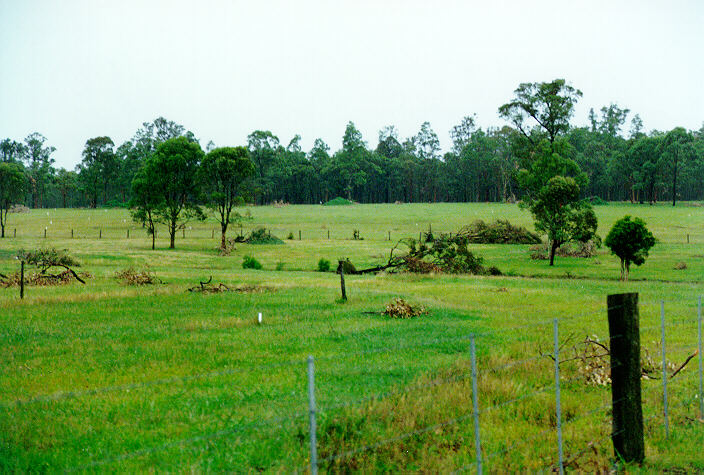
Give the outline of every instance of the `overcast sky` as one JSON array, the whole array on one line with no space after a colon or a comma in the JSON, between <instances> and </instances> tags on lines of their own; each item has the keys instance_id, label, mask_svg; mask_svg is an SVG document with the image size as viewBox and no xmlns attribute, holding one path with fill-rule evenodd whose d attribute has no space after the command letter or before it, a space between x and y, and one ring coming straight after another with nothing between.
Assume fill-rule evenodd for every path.
<instances>
[{"instance_id":1,"label":"overcast sky","mask_svg":"<svg viewBox=\"0 0 704 475\"><path fill-rule=\"evenodd\" d=\"M0 137L20 140L33 131L41 132L55 148L56 165L72 169L79 161L86 139L107 134L118 144L130 138L143 122L162 116L182 124L197 135L203 146L211 139L218 145L242 145L254 129L272 130L284 145L298 132L307 151L318 136L338 150L346 123L353 120L371 146L376 146L379 128L394 123L404 138L416 134L423 121L430 121L445 151L450 145L448 130L465 116L476 112L481 127L503 125L496 108L509 100L519 83L564 78L584 92L572 124L586 125L588 110L614 102L642 116L646 129L700 128L704 119L704 3L700 1L452 1L432 0L362 1L186 1L108 0L64 1L0 0Z\"/></svg>"}]
</instances>

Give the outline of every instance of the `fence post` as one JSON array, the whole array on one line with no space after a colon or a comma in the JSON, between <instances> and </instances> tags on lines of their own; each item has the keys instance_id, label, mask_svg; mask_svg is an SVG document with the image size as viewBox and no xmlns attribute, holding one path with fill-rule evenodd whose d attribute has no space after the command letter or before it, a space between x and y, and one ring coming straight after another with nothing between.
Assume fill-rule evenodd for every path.
<instances>
[{"instance_id":1,"label":"fence post","mask_svg":"<svg viewBox=\"0 0 704 475\"><path fill-rule=\"evenodd\" d=\"M388 241L391 241L391 233L392 232L388 231Z\"/></svg>"},{"instance_id":2,"label":"fence post","mask_svg":"<svg viewBox=\"0 0 704 475\"><path fill-rule=\"evenodd\" d=\"M20 278L20 298L23 299L24 295L24 264L25 264L24 260L21 261Z\"/></svg>"},{"instance_id":3,"label":"fence post","mask_svg":"<svg viewBox=\"0 0 704 475\"><path fill-rule=\"evenodd\" d=\"M186 239L185 238L185 228L182 228L182 238Z\"/></svg>"},{"instance_id":4,"label":"fence post","mask_svg":"<svg viewBox=\"0 0 704 475\"><path fill-rule=\"evenodd\" d=\"M665 327L665 319L664 300L661 300L661 336L662 358L662 370L663 392L663 404L664 416L665 434L666 438L669 438L669 414L668 409L667 386L667 375L666 352Z\"/></svg>"},{"instance_id":5,"label":"fence post","mask_svg":"<svg viewBox=\"0 0 704 475\"><path fill-rule=\"evenodd\" d=\"M329 241L330 237L330 232L331 231L327 230L327 238Z\"/></svg>"},{"instance_id":6,"label":"fence post","mask_svg":"<svg viewBox=\"0 0 704 475\"><path fill-rule=\"evenodd\" d=\"M16 238L16 228L15 229L14 227L13 238Z\"/></svg>"},{"instance_id":7,"label":"fence post","mask_svg":"<svg viewBox=\"0 0 704 475\"><path fill-rule=\"evenodd\" d=\"M640 335L639 324L638 293L607 295L607 306L610 342L610 357L612 388L612 438L615 454L626 462L642 462L645 456L644 449L641 385Z\"/></svg>"},{"instance_id":8,"label":"fence post","mask_svg":"<svg viewBox=\"0 0 704 475\"><path fill-rule=\"evenodd\" d=\"M211 238L214 238L214 231L216 230L212 229L211 232Z\"/></svg>"},{"instance_id":9,"label":"fence post","mask_svg":"<svg viewBox=\"0 0 704 475\"><path fill-rule=\"evenodd\" d=\"M340 284L341 286L341 298L343 301L347 301L346 288L344 277L344 261L339 261L340 278L341 280Z\"/></svg>"},{"instance_id":10,"label":"fence post","mask_svg":"<svg viewBox=\"0 0 704 475\"><path fill-rule=\"evenodd\" d=\"M102 237L102 228L100 228L99 231L99 239L103 238Z\"/></svg>"},{"instance_id":11,"label":"fence post","mask_svg":"<svg viewBox=\"0 0 704 475\"><path fill-rule=\"evenodd\" d=\"M299 230L298 232L299 238L299 242L301 239L301 230Z\"/></svg>"},{"instance_id":12,"label":"fence post","mask_svg":"<svg viewBox=\"0 0 704 475\"><path fill-rule=\"evenodd\" d=\"M44 233L44 238L48 237L47 236L47 229L45 226Z\"/></svg>"},{"instance_id":13,"label":"fence post","mask_svg":"<svg viewBox=\"0 0 704 475\"><path fill-rule=\"evenodd\" d=\"M308 383L309 405L310 438L310 452L311 474L314 475L318 474L317 453L316 428L316 413L314 387L314 359L311 354L308 358Z\"/></svg>"},{"instance_id":14,"label":"fence post","mask_svg":"<svg viewBox=\"0 0 704 475\"><path fill-rule=\"evenodd\" d=\"M703 297L699 296L698 301L698 338L699 382L699 392L700 414L700 419L704 419L704 388L703 379L704 379L702 347L702 298Z\"/></svg>"},{"instance_id":15,"label":"fence post","mask_svg":"<svg viewBox=\"0 0 704 475\"><path fill-rule=\"evenodd\" d=\"M554 331L554 346L555 374L556 420L558 451L559 474L564 474L563 459L562 433L561 418L561 408L560 385L559 358L559 344L558 323L558 319L554 319L554 323L553 327Z\"/></svg>"},{"instance_id":16,"label":"fence post","mask_svg":"<svg viewBox=\"0 0 704 475\"><path fill-rule=\"evenodd\" d=\"M478 399L477 377L476 360L476 351L475 336L471 335L470 343L471 355L471 365L472 387L473 410L475 441L477 472L480 475L482 474L482 467L481 448L480 435L479 420Z\"/></svg>"},{"instance_id":17,"label":"fence post","mask_svg":"<svg viewBox=\"0 0 704 475\"><path fill-rule=\"evenodd\" d=\"M74 236L74 231L72 227L71 232L71 237L73 240Z\"/></svg>"}]
</instances>

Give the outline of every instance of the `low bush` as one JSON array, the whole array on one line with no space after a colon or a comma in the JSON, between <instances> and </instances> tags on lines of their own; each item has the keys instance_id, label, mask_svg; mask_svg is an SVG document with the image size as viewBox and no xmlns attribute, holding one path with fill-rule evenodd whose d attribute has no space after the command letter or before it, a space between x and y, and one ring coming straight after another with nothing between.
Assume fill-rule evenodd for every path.
<instances>
[{"instance_id":1,"label":"low bush","mask_svg":"<svg viewBox=\"0 0 704 475\"><path fill-rule=\"evenodd\" d=\"M242 241L249 244L283 244L284 242L280 239L271 233L271 231L263 227L260 227L253 230L248 237Z\"/></svg>"},{"instance_id":2,"label":"low bush","mask_svg":"<svg viewBox=\"0 0 704 475\"><path fill-rule=\"evenodd\" d=\"M244 257L242 265L243 269L253 269L258 270L262 269L262 267L261 263L254 258L254 257L246 255Z\"/></svg>"},{"instance_id":3,"label":"low bush","mask_svg":"<svg viewBox=\"0 0 704 475\"><path fill-rule=\"evenodd\" d=\"M597 196L593 196L589 198L588 199L588 200L591 204L595 206L599 206L608 205L608 202L602 199L601 197Z\"/></svg>"},{"instance_id":4,"label":"low bush","mask_svg":"<svg viewBox=\"0 0 704 475\"><path fill-rule=\"evenodd\" d=\"M331 264L329 260L322 258L318 261L317 268L318 272L329 272Z\"/></svg>"},{"instance_id":5,"label":"low bush","mask_svg":"<svg viewBox=\"0 0 704 475\"><path fill-rule=\"evenodd\" d=\"M337 197L324 203L324 206L342 206L353 205L352 201L346 199L341 197Z\"/></svg>"}]
</instances>

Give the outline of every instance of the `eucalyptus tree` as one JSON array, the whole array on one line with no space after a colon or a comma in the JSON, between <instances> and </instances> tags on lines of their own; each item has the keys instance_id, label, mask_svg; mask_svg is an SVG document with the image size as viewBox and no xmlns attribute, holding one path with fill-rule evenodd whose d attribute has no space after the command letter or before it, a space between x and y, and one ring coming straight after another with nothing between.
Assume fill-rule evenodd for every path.
<instances>
[{"instance_id":1,"label":"eucalyptus tree","mask_svg":"<svg viewBox=\"0 0 704 475\"><path fill-rule=\"evenodd\" d=\"M242 201L243 190L242 186L246 179L255 174L255 168L245 147L222 147L212 149L203 159L199 172L203 193L207 206L216 211L219 215L221 231L221 248L225 249L227 244L226 239L227 229L233 218L232 211L234 206Z\"/></svg>"},{"instance_id":2,"label":"eucalyptus tree","mask_svg":"<svg viewBox=\"0 0 704 475\"><path fill-rule=\"evenodd\" d=\"M108 186L114 182L117 177L118 166L113 149L114 143L110 137L104 136L87 139L84 149L82 153L83 157L82 162L77 166L78 172L78 179L83 191L89 199L89 204L91 208L96 208L98 204L100 192L103 196L103 202L107 202L107 192Z\"/></svg>"},{"instance_id":3,"label":"eucalyptus tree","mask_svg":"<svg viewBox=\"0 0 704 475\"><path fill-rule=\"evenodd\" d=\"M51 154L56 150L55 147L45 146L47 139L41 133L33 132L24 139L24 158L26 162L29 181L29 191L31 196L30 203L33 208L42 207L47 185L51 182L53 171L52 165L55 161L51 158Z\"/></svg>"},{"instance_id":4,"label":"eucalyptus tree","mask_svg":"<svg viewBox=\"0 0 704 475\"><path fill-rule=\"evenodd\" d=\"M7 138L0 141L0 161L10 163L21 163L26 154L26 149L24 144Z\"/></svg>"},{"instance_id":5,"label":"eucalyptus tree","mask_svg":"<svg viewBox=\"0 0 704 475\"><path fill-rule=\"evenodd\" d=\"M574 112L574 106L582 95L581 91L567 84L564 79L556 79L550 82L521 83L514 93L514 98L509 102L499 107L500 116L514 125L521 134L526 137L531 144L536 145L540 138L545 137L552 145L559 136L569 131L569 122Z\"/></svg>"},{"instance_id":6,"label":"eucalyptus tree","mask_svg":"<svg viewBox=\"0 0 704 475\"><path fill-rule=\"evenodd\" d=\"M206 219L197 201L199 189L197 176L199 167L204 154L199 144L182 136L167 140L158 145L154 154L147 159L144 168L144 176L148 186L153 186L159 204L154 211L158 221L166 224L170 239L170 249L175 248L175 238L177 230L183 228L190 219Z\"/></svg>"},{"instance_id":7,"label":"eucalyptus tree","mask_svg":"<svg viewBox=\"0 0 704 475\"><path fill-rule=\"evenodd\" d=\"M27 178L21 165L17 163L0 162L0 237L5 238L5 229L7 222L9 209L12 205L22 201L23 199L27 182Z\"/></svg>"},{"instance_id":8,"label":"eucalyptus tree","mask_svg":"<svg viewBox=\"0 0 704 475\"><path fill-rule=\"evenodd\" d=\"M678 190L678 180L682 173L687 173L696 155L693 145L693 136L682 127L677 127L666 134L661 142L660 157L659 164L670 181L671 189L672 206L676 205Z\"/></svg>"}]
</instances>

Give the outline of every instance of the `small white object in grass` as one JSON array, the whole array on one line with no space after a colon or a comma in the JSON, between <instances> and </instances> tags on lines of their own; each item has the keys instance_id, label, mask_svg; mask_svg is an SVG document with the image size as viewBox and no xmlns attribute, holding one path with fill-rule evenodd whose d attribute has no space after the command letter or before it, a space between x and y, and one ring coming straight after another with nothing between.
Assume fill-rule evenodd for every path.
<instances>
[{"instance_id":1,"label":"small white object in grass","mask_svg":"<svg viewBox=\"0 0 704 475\"><path fill-rule=\"evenodd\" d=\"M262 322L262 314L260 311L258 314L258 323L261 324Z\"/></svg>"},{"instance_id":2,"label":"small white object in grass","mask_svg":"<svg viewBox=\"0 0 704 475\"><path fill-rule=\"evenodd\" d=\"M54 224L53 223L53 220L50 220L50 225Z\"/></svg>"}]
</instances>

